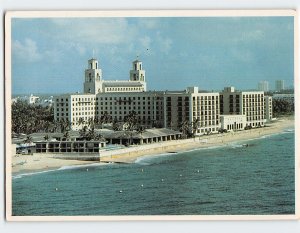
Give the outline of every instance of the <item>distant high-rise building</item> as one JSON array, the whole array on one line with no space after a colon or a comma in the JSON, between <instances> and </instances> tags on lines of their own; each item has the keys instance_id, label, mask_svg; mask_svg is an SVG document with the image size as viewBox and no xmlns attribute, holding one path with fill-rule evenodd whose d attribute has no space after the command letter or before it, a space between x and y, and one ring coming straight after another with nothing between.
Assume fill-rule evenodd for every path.
<instances>
[{"instance_id":1,"label":"distant high-rise building","mask_svg":"<svg viewBox=\"0 0 300 233\"><path fill-rule=\"evenodd\" d=\"M262 91L266 92L269 91L269 82L267 81L260 81L258 84L258 91Z\"/></svg>"},{"instance_id":2,"label":"distant high-rise building","mask_svg":"<svg viewBox=\"0 0 300 233\"><path fill-rule=\"evenodd\" d=\"M276 80L275 83L275 90L277 91L281 91L285 89L284 86L284 80Z\"/></svg>"}]
</instances>

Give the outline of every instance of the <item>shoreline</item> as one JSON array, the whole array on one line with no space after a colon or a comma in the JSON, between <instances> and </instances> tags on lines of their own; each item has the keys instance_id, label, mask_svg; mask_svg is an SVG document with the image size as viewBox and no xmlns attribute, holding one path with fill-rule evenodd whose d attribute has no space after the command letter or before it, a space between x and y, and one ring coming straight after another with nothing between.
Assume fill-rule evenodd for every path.
<instances>
[{"instance_id":1,"label":"shoreline","mask_svg":"<svg viewBox=\"0 0 300 233\"><path fill-rule=\"evenodd\" d=\"M121 149L114 151L112 155L107 152L107 157L101 157L100 161L90 161L70 160L55 158L50 154L18 155L13 155L11 163L12 165L12 176L34 173L56 170L63 167L72 166L76 167L89 166L93 164L118 163L134 163L139 157L163 154L175 154L195 150L226 146L231 143L244 141L254 139L258 139L264 136L271 135L283 132L288 129L295 128L294 117L280 118L275 122L269 123L267 127L251 129L252 130L246 130L235 132L230 132L222 134L215 134L202 136L189 139L185 139L149 144L130 147L126 149Z\"/></svg>"}]
</instances>

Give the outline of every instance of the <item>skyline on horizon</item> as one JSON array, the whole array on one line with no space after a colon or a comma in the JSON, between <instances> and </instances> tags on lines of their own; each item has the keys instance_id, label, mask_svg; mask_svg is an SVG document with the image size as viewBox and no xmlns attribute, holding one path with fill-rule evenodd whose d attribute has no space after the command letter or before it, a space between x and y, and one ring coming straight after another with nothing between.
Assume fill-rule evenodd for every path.
<instances>
[{"instance_id":1,"label":"skyline on horizon","mask_svg":"<svg viewBox=\"0 0 300 233\"><path fill-rule=\"evenodd\" d=\"M132 62L138 57L143 62L143 66L146 71L147 90L182 90L189 86L198 86L200 90L221 90L226 86L233 86L237 89L256 89L259 81L269 81L270 89L274 89L276 80L285 80L286 86L293 86L294 78L294 32L293 17L212 17L128 18L121 18L114 18L20 18L12 20L12 95L31 93L66 93L83 92L84 71L87 67L87 60L93 57L97 58L103 73L103 80L128 80Z\"/></svg>"}]
</instances>

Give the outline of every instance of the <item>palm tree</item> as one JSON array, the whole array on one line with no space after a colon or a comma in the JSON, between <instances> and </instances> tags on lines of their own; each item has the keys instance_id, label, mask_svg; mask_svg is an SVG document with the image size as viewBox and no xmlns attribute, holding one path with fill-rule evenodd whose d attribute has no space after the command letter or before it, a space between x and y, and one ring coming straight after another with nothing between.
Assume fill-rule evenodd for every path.
<instances>
[{"instance_id":1,"label":"palm tree","mask_svg":"<svg viewBox=\"0 0 300 233\"><path fill-rule=\"evenodd\" d=\"M70 140L70 135L68 130L66 131L65 132L63 136L63 139L64 137L67 141Z\"/></svg>"},{"instance_id":2,"label":"palm tree","mask_svg":"<svg viewBox=\"0 0 300 233\"><path fill-rule=\"evenodd\" d=\"M57 132L60 127L60 122L58 121L54 121L52 127L52 132Z\"/></svg>"},{"instance_id":3,"label":"palm tree","mask_svg":"<svg viewBox=\"0 0 300 233\"><path fill-rule=\"evenodd\" d=\"M95 131L94 127L91 127L88 131L86 135L86 139L90 141L91 140L95 140L96 136L97 136Z\"/></svg>"},{"instance_id":4,"label":"palm tree","mask_svg":"<svg viewBox=\"0 0 300 233\"><path fill-rule=\"evenodd\" d=\"M112 129L115 131L121 131L122 129L122 124L116 120L114 120L112 125Z\"/></svg>"},{"instance_id":5,"label":"palm tree","mask_svg":"<svg viewBox=\"0 0 300 233\"><path fill-rule=\"evenodd\" d=\"M145 127L141 126L139 126L137 130L137 131L140 135L140 136L142 140L142 135L145 131Z\"/></svg>"},{"instance_id":6,"label":"palm tree","mask_svg":"<svg viewBox=\"0 0 300 233\"><path fill-rule=\"evenodd\" d=\"M49 135L47 133L44 137L44 140L47 141L49 140Z\"/></svg>"},{"instance_id":7,"label":"palm tree","mask_svg":"<svg viewBox=\"0 0 300 233\"><path fill-rule=\"evenodd\" d=\"M106 112L104 112L104 113L101 118L102 118L103 122L103 123L108 124L106 123L111 123L112 121L112 116L110 115Z\"/></svg>"},{"instance_id":8,"label":"palm tree","mask_svg":"<svg viewBox=\"0 0 300 233\"><path fill-rule=\"evenodd\" d=\"M199 127L200 120L198 118L194 118L193 122L192 123L192 134L195 139L195 137L196 133Z\"/></svg>"},{"instance_id":9,"label":"palm tree","mask_svg":"<svg viewBox=\"0 0 300 233\"><path fill-rule=\"evenodd\" d=\"M95 136L95 140L100 141L105 141L105 138L102 136L104 135L98 134Z\"/></svg>"},{"instance_id":10,"label":"palm tree","mask_svg":"<svg viewBox=\"0 0 300 233\"><path fill-rule=\"evenodd\" d=\"M86 138L87 136L87 131L88 127L86 126L83 127L83 128L79 130L79 133L82 138Z\"/></svg>"},{"instance_id":11,"label":"palm tree","mask_svg":"<svg viewBox=\"0 0 300 233\"><path fill-rule=\"evenodd\" d=\"M65 120L63 119L62 118L59 122L60 131L61 133L65 132Z\"/></svg>"},{"instance_id":12,"label":"palm tree","mask_svg":"<svg viewBox=\"0 0 300 233\"><path fill-rule=\"evenodd\" d=\"M33 142L33 138L29 135L27 135L26 139L22 142L27 143L29 144Z\"/></svg>"},{"instance_id":13,"label":"palm tree","mask_svg":"<svg viewBox=\"0 0 300 233\"><path fill-rule=\"evenodd\" d=\"M189 121L187 120L183 121L183 122L179 124L179 127L185 137L186 137L190 136L191 132L191 125Z\"/></svg>"},{"instance_id":14,"label":"palm tree","mask_svg":"<svg viewBox=\"0 0 300 233\"><path fill-rule=\"evenodd\" d=\"M65 124L65 129L68 131L72 130L71 129L72 123L69 119L66 119Z\"/></svg>"},{"instance_id":15,"label":"palm tree","mask_svg":"<svg viewBox=\"0 0 300 233\"><path fill-rule=\"evenodd\" d=\"M131 131L135 129L137 125L138 119L137 120L137 115L135 111L132 111L128 114L130 115L125 116L125 123L127 127L126 126L126 130Z\"/></svg>"},{"instance_id":16,"label":"palm tree","mask_svg":"<svg viewBox=\"0 0 300 233\"><path fill-rule=\"evenodd\" d=\"M88 120L87 125L88 123L88 127L94 127L94 118L92 117L91 116Z\"/></svg>"},{"instance_id":17,"label":"palm tree","mask_svg":"<svg viewBox=\"0 0 300 233\"><path fill-rule=\"evenodd\" d=\"M101 129L103 128L103 124L112 123L112 116L110 115L106 112L104 112L104 113L100 118L99 116L98 121L99 125L100 123Z\"/></svg>"},{"instance_id":18,"label":"palm tree","mask_svg":"<svg viewBox=\"0 0 300 233\"><path fill-rule=\"evenodd\" d=\"M79 127L80 126L85 124L84 118L82 117L80 117L77 123Z\"/></svg>"}]
</instances>

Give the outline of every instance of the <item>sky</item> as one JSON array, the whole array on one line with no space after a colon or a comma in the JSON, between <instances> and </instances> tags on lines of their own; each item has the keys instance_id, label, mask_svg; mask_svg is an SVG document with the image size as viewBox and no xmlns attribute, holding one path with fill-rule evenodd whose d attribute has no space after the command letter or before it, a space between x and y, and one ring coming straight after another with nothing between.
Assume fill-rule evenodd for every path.
<instances>
[{"instance_id":1,"label":"sky","mask_svg":"<svg viewBox=\"0 0 300 233\"><path fill-rule=\"evenodd\" d=\"M292 86L294 81L294 30L293 17L163 17L157 18L133 17L115 18L12 18L12 94L35 94L46 93L50 94L83 92L84 71L87 67L87 60L93 57L99 60L99 65L102 70L104 80L128 80L132 62L137 58L143 62L143 67L146 71L147 90L183 90L189 86L198 86L200 90L221 90L226 86L233 86L241 90L256 89L259 81L268 80L270 89L275 89L275 80L285 80L285 86Z\"/></svg>"}]
</instances>

